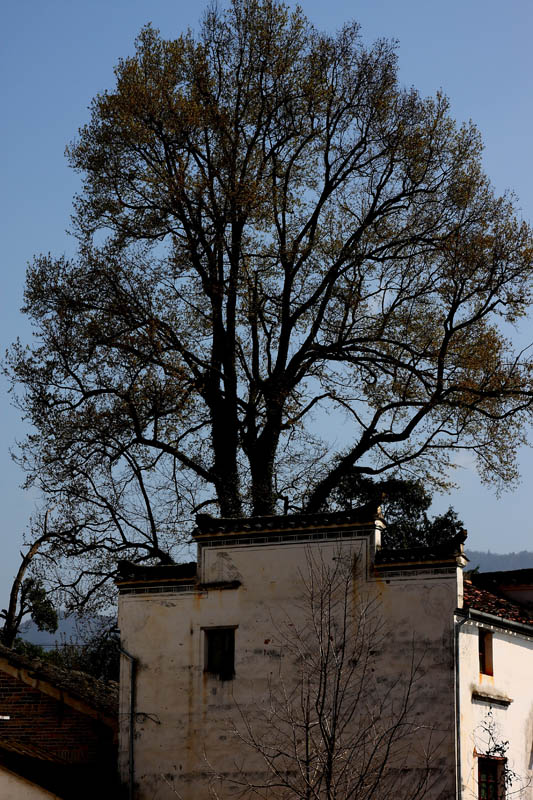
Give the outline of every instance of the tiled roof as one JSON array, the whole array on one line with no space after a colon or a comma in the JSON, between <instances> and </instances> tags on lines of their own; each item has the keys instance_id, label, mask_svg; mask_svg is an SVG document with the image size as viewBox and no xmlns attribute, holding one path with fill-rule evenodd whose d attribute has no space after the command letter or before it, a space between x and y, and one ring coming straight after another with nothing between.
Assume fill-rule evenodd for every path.
<instances>
[{"instance_id":1,"label":"tiled roof","mask_svg":"<svg viewBox=\"0 0 533 800\"><path fill-rule=\"evenodd\" d=\"M8 738L4 739L0 738L0 750L16 754L20 756L36 759L42 761L48 761L61 764L69 763L67 760L56 753L34 745L30 745L24 742L21 742L12 738Z\"/></svg>"},{"instance_id":2,"label":"tiled roof","mask_svg":"<svg viewBox=\"0 0 533 800\"><path fill-rule=\"evenodd\" d=\"M212 534L245 533L260 531L287 531L292 529L332 527L352 524L373 524L376 519L382 520L381 514L378 504L370 503L355 509L348 511L304 514L279 515L237 518L215 518L206 514L199 514L196 518L197 526L192 533L193 537Z\"/></svg>"},{"instance_id":3,"label":"tiled roof","mask_svg":"<svg viewBox=\"0 0 533 800\"><path fill-rule=\"evenodd\" d=\"M118 683L111 681L106 683L83 672L61 668L44 661L29 658L0 644L0 669L2 660L6 660L8 664L17 669L24 670L33 678L46 682L56 689L72 696L80 700L88 706L114 719L118 718Z\"/></svg>"},{"instance_id":4,"label":"tiled roof","mask_svg":"<svg viewBox=\"0 0 533 800\"><path fill-rule=\"evenodd\" d=\"M533 614L526 608L486 589L476 586L471 582L465 579L464 584L464 607L495 615L504 619L529 625L533 625Z\"/></svg>"},{"instance_id":5,"label":"tiled roof","mask_svg":"<svg viewBox=\"0 0 533 800\"><path fill-rule=\"evenodd\" d=\"M115 583L128 582L145 581L147 580L155 582L163 581L163 582L179 580L195 580L197 571L197 563L195 562L167 565L157 565L153 566L139 565L134 564L128 561L119 561L118 566L119 576Z\"/></svg>"},{"instance_id":6,"label":"tiled roof","mask_svg":"<svg viewBox=\"0 0 533 800\"><path fill-rule=\"evenodd\" d=\"M54 797L66 800L92 800L96 797L121 797L119 788L114 781L114 774L110 770L108 765L100 763L97 768L92 764L73 763L59 756L12 739L0 739L0 769L4 768L45 790L52 793ZM44 794L40 791L39 796Z\"/></svg>"},{"instance_id":7,"label":"tiled roof","mask_svg":"<svg viewBox=\"0 0 533 800\"><path fill-rule=\"evenodd\" d=\"M421 563L447 561L455 560L459 556L464 556L462 546L466 538L466 532L462 532L445 543L431 547L402 548L400 549L382 548L377 551L375 558L375 565L378 567L386 565L391 566L398 564L412 563Z\"/></svg>"},{"instance_id":8,"label":"tiled roof","mask_svg":"<svg viewBox=\"0 0 533 800\"><path fill-rule=\"evenodd\" d=\"M10 739L0 739L0 767L17 774L33 784L48 792L52 792L54 797L73 798L72 787L76 785L80 786L80 778L84 778L83 774L76 774L73 766L60 757L35 747ZM33 797L36 790L28 787L27 790Z\"/></svg>"}]
</instances>

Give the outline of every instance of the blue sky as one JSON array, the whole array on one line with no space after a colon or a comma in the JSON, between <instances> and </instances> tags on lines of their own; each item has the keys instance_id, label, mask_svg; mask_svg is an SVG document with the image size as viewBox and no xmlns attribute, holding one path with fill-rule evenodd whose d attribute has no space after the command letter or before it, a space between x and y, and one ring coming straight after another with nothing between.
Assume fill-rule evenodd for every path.
<instances>
[{"instance_id":1,"label":"blue sky","mask_svg":"<svg viewBox=\"0 0 533 800\"><path fill-rule=\"evenodd\" d=\"M26 265L35 253L50 252L56 255L73 251L73 242L66 234L72 198L80 179L67 167L63 149L88 118L87 108L93 95L113 85L113 68L119 57L132 53L134 38L148 20L168 38L197 23L204 5L173 0L20 0L3 5L0 53L1 148L0 167L0 239L1 245L0 342L2 352L17 336L28 342L32 333L20 311ZM399 39L400 80L430 95L441 89L450 97L452 113L459 120L473 119L484 135L484 165L498 192L514 189L524 218L533 221L533 194L531 132L533 120L533 57L530 40L533 27L533 3L529 0L448 0L447 4L421 0L303 1L303 9L317 27L333 30L352 17L361 23L363 39L368 42L380 37ZM517 490L498 499L488 488L481 486L468 464L456 475L461 489L436 501L438 511L453 504L469 530L469 547L503 552L533 548L530 496L533 479L533 454L526 448L520 453L523 479ZM16 569L23 531L36 499L18 488L24 477L10 459L9 450L25 430L17 411L11 407L5 383L0 381L0 501L3 514L0 582L8 581ZM4 589L0 602L8 600Z\"/></svg>"}]
</instances>

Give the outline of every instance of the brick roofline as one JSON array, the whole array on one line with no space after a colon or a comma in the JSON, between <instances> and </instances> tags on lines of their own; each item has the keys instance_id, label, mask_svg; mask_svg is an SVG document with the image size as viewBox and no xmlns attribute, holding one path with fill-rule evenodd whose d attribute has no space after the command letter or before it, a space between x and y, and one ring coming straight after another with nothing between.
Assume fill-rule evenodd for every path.
<instances>
[{"instance_id":1,"label":"brick roofline","mask_svg":"<svg viewBox=\"0 0 533 800\"><path fill-rule=\"evenodd\" d=\"M0 738L0 767L33 787L39 787L52 797L67 800L87 800L102 795L102 785L111 791L115 790L112 796L119 796L118 786L114 785L114 775L107 766L101 765L99 770L95 769L95 764L78 763L70 761L46 750L11 739Z\"/></svg>"},{"instance_id":2,"label":"brick roofline","mask_svg":"<svg viewBox=\"0 0 533 800\"><path fill-rule=\"evenodd\" d=\"M100 720L114 730L118 728L118 684L113 681L106 683L83 672L64 669L37 659L31 659L15 651L0 644L0 670L14 677L39 691L65 703L79 712Z\"/></svg>"},{"instance_id":3,"label":"brick roofline","mask_svg":"<svg viewBox=\"0 0 533 800\"><path fill-rule=\"evenodd\" d=\"M5 738L0 737L0 751L12 752L20 756L27 757L58 764L66 764L71 763L67 759L56 753L35 745L19 741L11 737Z\"/></svg>"}]
</instances>

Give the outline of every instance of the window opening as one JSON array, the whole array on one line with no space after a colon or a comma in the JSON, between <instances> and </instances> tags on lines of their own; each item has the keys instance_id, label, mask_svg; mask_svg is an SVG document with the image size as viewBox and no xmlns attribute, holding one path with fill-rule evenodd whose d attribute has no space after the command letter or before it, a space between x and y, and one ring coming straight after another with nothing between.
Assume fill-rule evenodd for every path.
<instances>
[{"instance_id":1,"label":"window opening","mask_svg":"<svg viewBox=\"0 0 533 800\"><path fill-rule=\"evenodd\" d=\"M493 675L493 636L492 632L479 628L479 669L480 673L491 676Z\"/></svg>"},{"instance_id":2,"label":"window opening","mask_svg":"<svg viewBox=\"0 0 533 800\"><path fill-rule=\"evenodd\" d=\"M235 672L234 666L235 662L235 627L205 628L205 672L216 676L221 680L232 680L234 676Z\"/></svg>"},{"instance_id":3,"label":"window opening","mask_svg":"<svg viewBox=\"0 0 533 800\"><path fill-rule=\"evenodd\" d=\"M480 757L478 760L478 796L479 800L504 800L505 795L504 784L505 759L501 758Z\"/></svg>"}]
</instances>

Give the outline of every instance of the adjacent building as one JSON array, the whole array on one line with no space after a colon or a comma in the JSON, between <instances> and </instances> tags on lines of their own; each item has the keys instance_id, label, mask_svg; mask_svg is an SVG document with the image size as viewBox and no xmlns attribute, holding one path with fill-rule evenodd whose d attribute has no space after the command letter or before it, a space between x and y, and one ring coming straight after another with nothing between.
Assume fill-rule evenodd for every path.
<instances>
[{"instance_id":1,"label":"adjacent building","mask_svg":"<svg viewBox=\"0 0 533 800\"><path fill-rule=\"evenodd\" d=\"M462 798L533 798L533 616L530 609L533 596L533 569L505 572L472 574L472 580L465 580L463 606L457 610L455 621L458 650L456 662L458 695L457 738L457 773L461 780Z\"/></svg>"}]
</instances>

